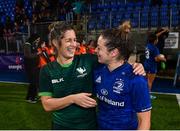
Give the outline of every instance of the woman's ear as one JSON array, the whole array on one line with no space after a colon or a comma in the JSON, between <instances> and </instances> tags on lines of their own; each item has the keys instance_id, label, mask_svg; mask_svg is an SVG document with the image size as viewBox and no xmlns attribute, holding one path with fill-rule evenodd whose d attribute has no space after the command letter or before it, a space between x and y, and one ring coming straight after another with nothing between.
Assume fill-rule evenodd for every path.
<instances>
[{"instance_id":1,"label":"woman's ear","mask_svg":"<svg viewBox=\"0 0 180 131\"><path fill-rule=\"evenodd\" d=\"M116 48L111 51L111 55L114 57L118 55L119 53L118 49Z\"/></svg>"},{"instance_id":2,"label":"woman's ear","mask_svg":"<svg viewBox=\"0 0 180 131\"><path fill-rule=\"evenodd\" d=\"M57 48L58 48L58 44L56 43L58 43L56 39L54 39L51 41L53 46Z\"/></svg>"}]
</instances>

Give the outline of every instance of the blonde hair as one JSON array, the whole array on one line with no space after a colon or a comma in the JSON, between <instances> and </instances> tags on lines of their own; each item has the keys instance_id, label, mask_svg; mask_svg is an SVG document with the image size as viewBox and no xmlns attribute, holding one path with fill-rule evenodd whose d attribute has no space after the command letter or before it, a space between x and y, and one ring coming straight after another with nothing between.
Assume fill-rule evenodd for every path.
<instances>
[{"instance_id":1,"label":"blonde hair","mask_svg":"<svg viewBox=\"0 0 180 131\"><path fill-rule=\"evenodd\" d=\"M121 25L119 25L118 29L122 30L123 32L126 28L130 28L131 30L131 24L130 20L128 20L124 21Z\"/></svg>"},{"instance_id":2,"label":"blonde hair","mask_svg":"<svg viewBox=\"0 0 180 131\"><path fill-rule=\"evenodd\" d=\"M49 32L51 32L51 31L55 26L57 24L61 22L58 21L56 22L51 23L48 27Z\"/></svg>"}]
</instances>

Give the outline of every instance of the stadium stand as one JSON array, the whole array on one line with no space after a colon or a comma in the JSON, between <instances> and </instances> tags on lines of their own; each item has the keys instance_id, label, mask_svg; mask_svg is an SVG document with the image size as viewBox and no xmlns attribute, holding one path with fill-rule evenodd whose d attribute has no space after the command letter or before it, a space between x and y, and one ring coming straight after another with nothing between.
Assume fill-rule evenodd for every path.
<instances>
[{"instance_id":1,"label":"stadium stand","mask_svg":"<svg viewBox=\"0 0 180 131\"><path fill-rule=\"evenodd\" d=\"M158 27L167 27L171 29L175 28L179 28L180 18L180 0L162 0L161 6L154 5L148 0L139 1L131 0L103 0L95 1L97 0L92 0L88 3L89 4L85 3L86 9L83 9L82 17L80 22L73 22L74 23L82 24L83 32L86 36L88 32L95 31L98 35L98 30L101 30L109 28L114 28L118 26L122 21L126 20L130 20L132 24L132 28L135 30L141 30L139 29L149 30L154 29ZM72 22L74 20L75 20L73 13L73 9L71 5L73 3L69 3L65 0L60 2L55 5L49 0L41 0L43 1L35 0L22 0L21 4L17 4L19 0L0 0L0 7L1 25L5 28L7 22L7 18L10 18L11 25L15 25L18 22L17 29L12 29L11 34L16 34L12 37L22 37L21 43L23 43L28 35L38 32L42 37L47 36L47 26L51 21L64 20ZM18 51L16 50L10 50L12 44L8 44L10 43L8 38L5 38L6 44L7 46L2 50ZM17 31L21 33L17 35ZM11 26L12 28L17 26ZM4 36L10 36L8 34ZM47 37L43 39L47 40ZM88 40L88 38L85 39Z\"/></svg>"},{"instance_id":2,"label":"stadium stand","mask_svg":"<svg viewBox=\"0 0 180 131\"><path fill-rule=\"evenodd\" d=\"M112 15L113 17L111 18L117 18L115 19L111 19L113 24L112 28L117 22L121 22L125 19L130 19L132 22L132 26L135 28L145 28L149 27L151 28L159 26L163 26L164 27L168 26L168 27L172 26L174 27L179 26L179 21L180 17L179 12L179 6L180 2L177 0L163 0L162 3L161 7L157 6L152 6L150 2L147 0L146 0L143 2L129 2L125 3L125 1L118 0L108 1L108 0L103 2L103 0L99 0L101 1L93 2L92 1L91 11L91 15L93 15L98 12L99 13L100 12L107 12L106 15L114 14ZM102 13L100 15L100 17L104 14ZM140 20L140 21L137 20L141 19ZM138 15L141 14L140 16ZM99 30L99 25L98 28ZM170 24L171 22L171 26Z\"/></svg>"},{"instance_id":3,"label":"stadium stand","mask_svg":"<svg viewBox=\"0 0 180 131\"><path fill-rule=\"evenodd\" d=\"M93 30L94 28L99 29L110 28L114 27L119 23L126 19L128 19L132 21L132 26L135 28L142 28L162 26L174 27L179 26L179 21L180 17L179 12L179 7L180 3L179 0L162 0L162 4L159 10L159 6L152 6L149 0L139 1L138 2L125 0L98 0L100 1L91 0L91 2L90 6L85 7L88 8L86 12L90 16L96 15L100 16L95 19L92 16L88 21L88 29ZM31 0L24 0L23 3L23 9L25 13L25 17L29 19L31 23L32 22L38 22L60 20L64 20L68 19L64 15L62 9L61 11L57 10L57 13L55 19L49 18L45 18L49 16L43 16L49 12L53 12L48 10L52 9L48 5L44 7L44 6L39 9L36 9L40 6L38 6L38 2L36 6L32 2L36 0L29 1ZM4 25L6 20L5 19L7 16L10 17L11 21L14 22L16 18L17 14L16 13L17 4L16 0L2 0L0 3L1 21ZM67 9L69 10L64 12L66 15L73 10L69 9ZM90 21L96 21L97 27L93 26L94 24L95 23ZM47 12L44 14L38 13L41 11ZM59 7L62 7L66 8L64 4ZM107 20L111 21L109 22L103 22ZM98 20L100 17L100 21ZM112 17L109 16L112 15ZM151 16L149 17L146 16Z\"/></svg>"}]
</instances>

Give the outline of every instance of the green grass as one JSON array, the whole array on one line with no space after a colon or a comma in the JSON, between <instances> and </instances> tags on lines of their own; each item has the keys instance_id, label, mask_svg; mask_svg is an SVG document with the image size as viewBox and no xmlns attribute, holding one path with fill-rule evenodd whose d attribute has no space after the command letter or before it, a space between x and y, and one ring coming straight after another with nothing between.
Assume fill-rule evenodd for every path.
<instances>
[{"instance_id":1,"label":"green grass","mask_svg":"<svg viewBox=\"0 0 180 131\"><path fill-rule=\"evenodd\" d=\"M25 102L26 91L27 85L23 85L11 84L0 83L0 130L19 130L23 129L30 130L30 129L35 130L33 129L40 130L47 129L47 130L51 128L51 117L50 113L45 112L42 107L40 102L36 103L37 104L32 104ZM152 111L152 118L151 129L156 130L180 130L180 109L179 107L175 96L165 95L156 95L157 99L152 101L153 108Z\"/></svg>"},{"instance_id":2,"label":"green grass","mask_svg":"<svg viewBox=\"0 0 180 131\"><path fill-rule=\"evenodd\" d=\"M40 130L43 129L50 129L51 127L51 118L50 113L45 112L42 107L40 101L38 103L34 104L32 104L25 102L25 100L27 85L6 84L5 84L0 83L0 130L9 129L17 130L26 129L28 130L33 129L31 130L36 129Z\"/></svg>"},{"instance_id":3,"label":"green grass","mask_svg":"<svg viewBox=\"0 0 180 131\"><path fill-rule=\"evenodd\" d=\"M152 121L151 125L152 129L157 130L180 130L180 108L177 102L176 96L168 95L156 95L158 99L152 100L152 107L153 105L152 114Z\"/></svg>"}]
</instances>

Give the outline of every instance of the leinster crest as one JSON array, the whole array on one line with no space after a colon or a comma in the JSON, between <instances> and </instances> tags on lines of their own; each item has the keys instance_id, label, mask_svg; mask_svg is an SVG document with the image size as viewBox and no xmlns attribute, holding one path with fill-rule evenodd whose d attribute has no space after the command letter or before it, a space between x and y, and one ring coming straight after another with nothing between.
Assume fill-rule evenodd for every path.
<instances>
[{"instance_id":1,"label":"leinster crest","mask_svg":"<svg viewBox=\"0 0 180 131\"><path fill-rule=\"evenodd\" d=\"M124 85L124 81L121 79L116 79L116 80L113 86L113 92L120 94L123 90Z\"/></svg>"}]
</instances>

